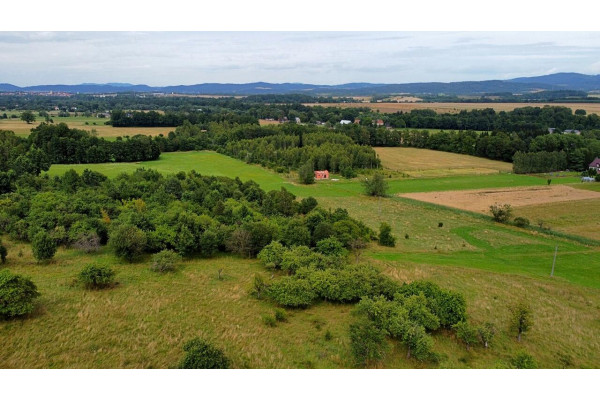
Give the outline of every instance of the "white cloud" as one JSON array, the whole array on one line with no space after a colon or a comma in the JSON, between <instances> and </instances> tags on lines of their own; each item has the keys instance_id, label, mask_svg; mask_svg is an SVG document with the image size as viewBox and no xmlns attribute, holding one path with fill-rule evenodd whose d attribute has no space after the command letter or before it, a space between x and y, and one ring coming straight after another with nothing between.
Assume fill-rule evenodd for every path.
<instances>
[{"instance_id":1,"label":"white cloud","mask_svg":"<svg viewBox=\"0 0 600 400\"><path fill-rule=\"evenodd\" d=\"M61 83L72 84L84 82L117 82L142 83L156 86L213 82L241 83L258 81L327 84L358 82L402 83L409 82L502 79L543 74L549 71L595 73L600 70L600 32L289 32L0 32L0 81L21 85Z\"/></svg>"}]
</instances>

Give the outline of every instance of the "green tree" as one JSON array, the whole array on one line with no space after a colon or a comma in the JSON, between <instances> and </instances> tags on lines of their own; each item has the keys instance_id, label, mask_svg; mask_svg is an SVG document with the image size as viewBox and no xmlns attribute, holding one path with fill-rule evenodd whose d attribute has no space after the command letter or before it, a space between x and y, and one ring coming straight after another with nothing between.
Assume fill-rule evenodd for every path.
<instances>
[{"instance_id":1,"label":"green tree","mask_svg":"<svg viewBox=\"0 0 600 400\"><path fill-rule=\"evenodd\" d=\"M310 184L314 183L315 179L314 176L314 172L313 161L309 159L306 163L301 166L298 170L299 179L300 183L306 184Z\"/></svg>"},{"instance_id":2,"label":"green tree","mask_svg":"<svg viewBox=\"0 0 600 400\"><path fill-rule=\"evenodd\" d=\"M478 333L477 329L468 322L464 320L454 325L453 327L456 332L457 338L465 344L467 350L470 350L470 346L476 344L478 340Z\"/></svg>"},{"instance_id":3,"label":"green tree","mask_svg":"<svg viewBox=\"0 0 600 400\"><path fill-rule=\"evenodd\" d=\"M34 307L33 300L40 295L35 284L28 278L12 273L6 269L0 270L0 317L9 318L24 315L33 311Z\"/></svg>"},{"instance_id":4,"label":"green tree","mask_svg":"<svg viewBox=\"0 0 600 400\"><path fill-rule=\"evenodd\" d=\"M36 121L36 118L33 112L28 110L29 111L26 111L22 112L20 119L28 124L32 124L31 123Z\"/></svg>"},{"instance_id":5,"label":"green tree","mask_svg":"<svg viewBox=\"0 0 600 400\"><path fill-rule=\"evenodd\" d=\"M209 343L199 338L195 338L184 344L183 349L186 353L180 364L180 369L229 369L230 361L221 350Z\"/></svg>"},{"instance_id":6,"label":"green tree","mask_svg":"<svg viewBox=\"0 0 600 400\"><path fill-rule=\"evenodd\" d=\"M379 243L380 245L390 247L395 247L396 242L396 238L392 235L391 230L391 226L383 221L380 226Z\"/></svg>"},{"instance_id":7,"label":"green tree","mask_svg":"<svg viewBox=\"0 0 600 400\"><path fill-rule=\"evenodd\" d=\"M521 302L511 307L511 311L510 326L512 330L517 332L517 337L518 341L521 341L521 337L523 333L529 331L533 323L533 319L531 307L527 303Z\"/></svg>"},{"instance_id":8,"label":"green tree","mask_svg":"<svg viewBox=\"0 0 600 400\"><path fill-rule=\"evenodd\" d=\"M349 330L350 331L351 349L356 364L362 366L368 366L383 359L389 349L389 345L386 338L386 332L376 326L374 322L366 318L361 318L360 320L351 324Z\"/></svg>"},{"instance_id":9,"label":"green tree","mask_svg":"<svg viewBox=\"0 0 600 400\"><path fill-rule=\"evenodd\" d=\"M140 256L141 256L144 251L147 241L146 234L141 230L135 226L131 225L122 225L114 229L109 238L108 244L114 251L116 256L123 258L131 262Z\"/></svg>"},{"instance_id":10,"label":"green tree","mask_svg":"<svg viewBox=\"0 0 600 400\"><path fill-rule=\"evenodd\" d=\"M370 179L366 178L363 182L363 186L365 190L365 194L369 196L373 196L382 197L386 196L386 193L388 188L388 184L384 177L382 173L375 173Z\"/></svg>"},{"instance_id":11,"label":"green tree","mask_svg":"<svg viewBox=\"0 0 600 400\"><path fill-rule=\"evenodd\" d=\"M488 322L478 327L478 333L481 340L485 348L488 348L491 341L495 335L496 330L494 325L493 324Z\"/></svg>"},{"instance_id":12,"label":"green tree","mask_svg":"<svg viewBox=\"0 0 600 400\"><path fill-rule=\"evenodd\" d=\"M42 230L35 234L31 243L34 257L39 261L49 260L55 255L57 248L56 244L54 240L47 232Z\"/></svg>"}]
</instances>

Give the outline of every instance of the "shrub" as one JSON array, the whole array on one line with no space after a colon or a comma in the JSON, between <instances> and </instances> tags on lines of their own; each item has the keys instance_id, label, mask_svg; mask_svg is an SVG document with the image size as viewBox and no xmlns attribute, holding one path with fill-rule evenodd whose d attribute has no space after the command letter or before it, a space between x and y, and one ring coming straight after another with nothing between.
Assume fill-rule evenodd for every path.
<instances>
[{"instance_id":1,"label":"shrub","mask_svg":"<svg viewBox=\"0 0 600 400\"><path fill-rule=\"evenodd\" d=\"M0 271L0 317L9 318L24 315L33 311L34 307L34 299L40 295L35 284L28 278L14 274L5 269Z\"/></svg>"},{"instance_id":2,"label":"shrub","mask_svg":"<svg viewBox=\"0 0 600 400\"><path fill-rule=\"evenodd\" d=\"M456 324L453 327L456 332L456 337L466 345L466 349L469 350L471 345L474 345L478 340L478 332L476 328L466 321L461 321Z\"/></svg>"},{"instance_id":3,"label":"shrub","mask_svg":"<svg viewBox=\"0 0 600 400\"><path fill-rule=\"evenodd\" d=\"M258 273L254 275L253 284L251 292L252 295L260 299L263 293L267 291L268 287L268 285L264 282L264 278L259 274Z\"/></svg>"},{"instance_id":4,"label":"shrub","mask_svg":"<svg viewBox=\"0 0 600 400\"><path fill-rule=\"evenodd\" d=\"M225 369L229 368L230 362L223 352L219 349L199 338L195 338L186 343L183 347L183 349L186 353L180 364L180 369Z\"/></svg>"},{"instance_id":5,"label":"shrub","mask_svg":"<svg viewBox=\"0 0 600 400\"><path fill-rule=\"evenodd\" d=\"M271 315L263 315L262 317L263 323L267 326L271 327L275 327L276 325L276 321L277 321L275 317Z\"/></svg>"},{"instance_id":6,"label":"shrub","mask_svg":"<svg viewBox=\"0 0 600 400\"><path fill-rule=\"evenodd\" d=\"M145 233L134 225L121 225L112 232L109 239L109 246L113 248L116 256L123 258L131 262L140 256L141 256L145 248L147 240Z\"/></svg>"},{"instance_id":7,"label":"shrub","mask_svg":"<svg viewBox=\"0 0 600 400\"><path fill-rule=\"evenodd\" d=\"M360 320L350 325L351 352L357 365L362 366L367 366L384 358L389 348L389 344L387 343L385 331L379 328L369 319L363 318Z\"/></svg>"},{"instance_id":8,"label":"shrub","mask_svg":"<svg viewBox=\"0 0 600 400\"><path fill-rule=\"evenodd\" d=\"M328 330L325 332L324 339L327 341L329 341L333 339L333 336L330 330Z\"/></svg>"},{"instance_id":9,"label":"shrub","mask_svg":"<svg viewBox=\"0 0 600 400\"><path fill-rule=\"evenodd\" d=\"M439 222L438 224L438 228L442 228L444 224L443 222Z\"/></svg>"},{"instance_id":10,"label":"shrub","mask_svg":"<svg viewBox=\"0 0 600 400\"><path fill-rule=\"evenodd\" d=\"M86 288L91 289L100 289L105 288L110 286L114 283L114 279L115 273L112 269L106 266L97 266L92 264L84 267L81 271L78 276L79 281L84 284Z\"/></svg>"},{"instance_id":11,"label":"shrub","mask_svg":"<svg viewBox=\"0 0 600 400\"><path fill-rule=\"evenodd\" d=\"M5 263L6 261L7 255L8 253L6 248L3 244L1 240L0 241L0 259L1 263Z\"/></svg>"},{"instance_id":12,"label":"shrub","mask_svg":"<svg viewBox=\"0 0 600 400\"><path fill-rule=\"evenodd\" d=\"M388 224L384 222L385 223L381 223L380 227L379 242L380 245L390 247L395 247L396 242L396 238L392 235L391 230L391 226Z\"/></svg>"},{"instance_id":13,"label":"shrub","mask_svg":"<svg viewBox=\"0 0 600 400\"><path fill-rule=\"evenodd\" d=\"M513 222L515 226L523 228L529 226L530 224L530 223L529 219L522 217L516 217Z\"/></svg>"},{"instance_id":14,"label":"shrub","mask_svg":"<svg viewBox=\"0 0 600 400\"><path fill-rule=\"evenodd\" d=\"M490 206L490 211L492 214L494 221L502 223L506 223L510 219L512 215L512 206L509 204L505 204L501 205L496 203L496 204Z\"/></svg>"},{"instance_id":15,"label":"shrub","mask_svg":"<svg viewBox=\"0 0 600 400\"><path fill-rule=\"evenodd\" d=\"M406 238L404 239L409 239L409 235L407 232L404 237Z\"/></svg>"},{"instance_id":16,"label":"shrub","mask_svg":"<svg viewBox=\"0 0 600 400\"><path fill-rule=\"evenodd\" d=\"M158 253L157 253L152 256L152 262L150 268L152 271L159 272L167 272L174 271L181 260L181 256L175 252L171 250L164 250Z\"/></svg>"},{"instance_id":17,"label":"shrub","mask_svg":"<svg viewBox=\"0 0 600 400\"><path fill-rule=\"evenodd\" d=\"M512 366L517 369L534 369L538 368L537 363L532 356L524 351L520 351L512 358L511 363Z\"/></svg>"},{"instance_id":18,"label":"shrub","mask_svg":"<svg viewBox=\"0 0 600 400\"><path fill-rule=\"evenodd\" d=\"M55 255L57 248L56 243L48 233L44 231L40 231L33 237L32 244L32 249L34 257L39 261L49 260Z\"/></svg>"},{"instance_id":19,"label":"shrub","mask_svg":"<svg viewBox=\"0 0 600 400\"><path fill-rule=\"evenodd\" d=\"M269 296L278 304L285 307L308 307L317 298L317 294L313 290L308 281L301 279L297 279L293 277L285 277L280 280L272 284L268 289Z\"/></svg>"},{"instance_id":20,"label":"shrub","mask_svg":"<svg viewBox=\"0 0 600 400\"><path fill-rule=\"evenodd\" d=\"M275 310L274 317L277 321L282 322L283 322L287 321L288 317L287 313L284 309L278 308L276 309Z\"/></svg>"}]
</instances>

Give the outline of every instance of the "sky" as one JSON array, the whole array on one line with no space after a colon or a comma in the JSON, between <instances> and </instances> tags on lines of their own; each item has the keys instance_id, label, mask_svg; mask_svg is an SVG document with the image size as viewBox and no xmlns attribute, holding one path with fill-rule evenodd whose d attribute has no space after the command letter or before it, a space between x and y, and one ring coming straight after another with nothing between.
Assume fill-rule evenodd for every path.
<instances>
[{"instance_id":1,"label":"sky","mask_svg":"<svg viewBox=\"0 0 600 400\"><path fill-rule=\"evenodd\" d=\"M18 85L99 83L118 82L156 86L183 85L212 82L225 83L243 83L263 81L272 83L295 82L315 84L339 84L353 82L393 83L428 82L447 82L471 80L506 79L524 76L535 76L559 72L575 72L600 75L600 32L0 32L0 82Z\"/></svg>"}]
</instances>

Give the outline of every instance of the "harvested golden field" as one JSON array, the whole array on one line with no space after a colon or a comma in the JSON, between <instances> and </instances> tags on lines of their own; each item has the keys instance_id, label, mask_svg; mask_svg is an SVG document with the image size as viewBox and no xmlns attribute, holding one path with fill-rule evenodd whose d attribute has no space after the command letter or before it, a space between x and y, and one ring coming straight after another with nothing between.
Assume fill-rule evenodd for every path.
<instances>
[{"instance_id":1,"label":"harvested golden field","mask_svg":"<svg viewBox=\"0 0 600 400\"><path fill-rule=\"evenodd\" d=\"M561 106L570 108L574 111L577 109L584 109L589 114L591 113L600 114L600 103L385 103L348 103L330 104L333 106L344 108L367 107L382 113L395 113L399 111L408 112L414 110L431 109L439 113L457 113L463 110L467 110L491 108L497 111L511 111L515 109L530 106L534 107L555 106ZM305 106L328 106L328 105L320 103L306 103Z\"/></svg>"},{"instance_id":2,"label":"harvested golden field","mask_svg":"<svg viewBox=\"0 0 600 400\"><path fill-rule=\"evenodd\" d=\"M166 135L175 129L174 127L113 127L109 125L104 125L105 119L100 119L92 117L87 118L83 117L53 117L54 124L63 122L67 124L69 128L73 128L91 131L95 130L99 137L113 138L120 136L133 136L137 134L141 134L155 136L162 134ZM23 121L14 119L0 120L0 130L9 130L20 136L28 136L31 130L41 123L42 119L38 117L36 122L29 124ZM88 121L88 125L84 124Z\"/></svg>"},{"instance_id":3,"label":"harvested golden field","mask_svg":"<svg viewBox=\"0 0 600 400\"><path fill-rule=\"evenodd\" d=\"M408 193L400 196L403 197L451 207L481 213L489 213L489 207L495 203L512 205L513 207L536 206L543 204L553 203L558 207L568 208L572 207L572 201L600 199L600 192L576 189L565 185L547 186L470 190L417 193Z\"/></svg>"},{"instance_id":4,"label":"harvested golden field","mask_svg":"<svg viewBox=\"0 0 600 400\"><path fill-rule=\"evenodd\" d=\"M512 171L512 164L505 162L491 160L483 158L466 155L424 149L393 147L374 147L385 169L404 172L415 177L429 177L455 175L466 175L489 174Z\"/></svg>"},{"instance_id":5,"label":"harvested golden field","mask_svg":"<svg viewBox=\"0 0 600 400\"><path fill-rule=\"evenodd\" d=\"M281 123L277 120L271 120L263 119L259 119L259 124L260 126L271 125L277 125Z\"/></svg>"},{"instance_id":6,"label":"harvested golden field","mask_svg":"<svg viewBox=\"0 0 600 400\"><path fill-rule=\"evenodd\" d=\"M558 203L551 203L519 207L514 210L514 215L524 217L529 219L531 223L536 225L541 223L545 226L553 230L586 237L600 241L600 212L600 199L583 200L573 201L567 204L562 202Z\"/></svg>"}]
</instances>

